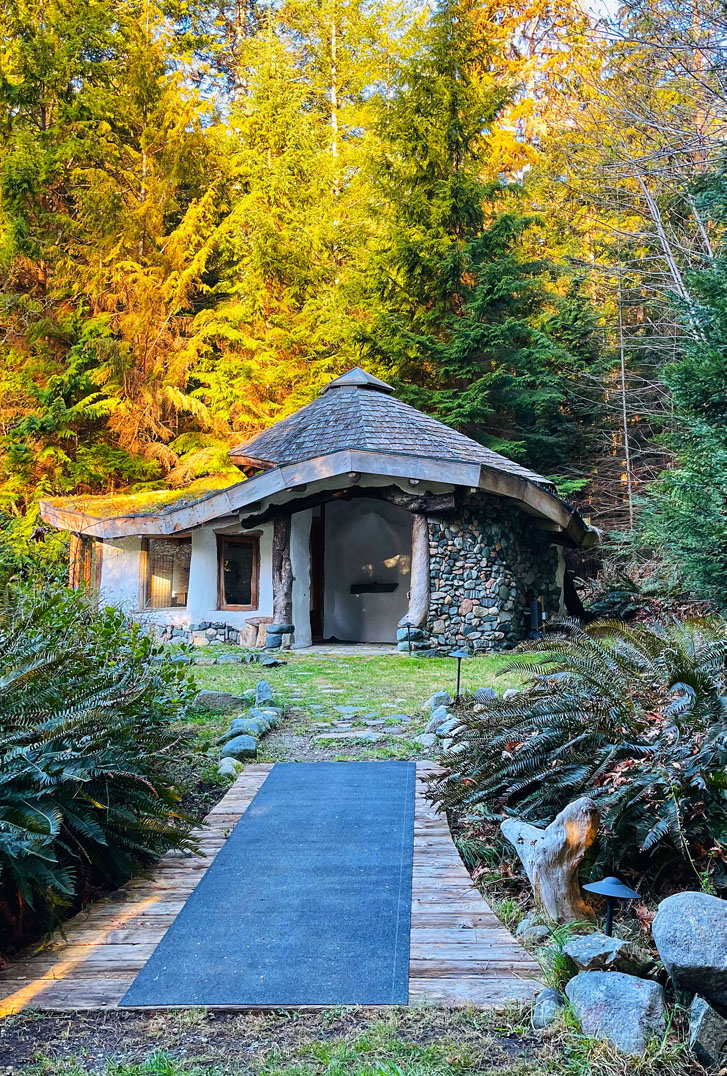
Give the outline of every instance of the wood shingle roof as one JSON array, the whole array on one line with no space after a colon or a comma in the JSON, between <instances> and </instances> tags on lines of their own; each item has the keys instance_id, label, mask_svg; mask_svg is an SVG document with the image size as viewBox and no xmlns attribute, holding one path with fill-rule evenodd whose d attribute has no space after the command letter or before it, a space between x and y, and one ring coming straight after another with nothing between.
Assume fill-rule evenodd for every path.
<instances>
[{"instance_id":1,"label":"wood shingle roof","mask_svg":"<svg viewBox=\"0 0 727 1076\"><path fill-rule=\"evenodd\" d=\"M274 466L296 463L341 451L353 449L479 464L534 482L545 488L552 488L552 483L542 476L491 450L393 396L391 387L358 367L329 384L316 400L230 451L231 460L243 466L247 463Z\"/></svg>"}]
</instances>

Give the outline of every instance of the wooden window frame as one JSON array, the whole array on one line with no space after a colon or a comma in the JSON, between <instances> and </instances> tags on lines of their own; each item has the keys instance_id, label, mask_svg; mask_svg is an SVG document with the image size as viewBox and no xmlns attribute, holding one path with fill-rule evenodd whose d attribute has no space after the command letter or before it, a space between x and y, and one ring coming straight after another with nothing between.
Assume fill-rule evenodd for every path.
<instances>
[{"instance_id":1,"label":"wooden window frame","mask_svg":"<svg viewBox=\"0 0 727 1076\"><path fill-rule=\"evenodd\" d=\"M259 534L243 535L226 535L217 533L217 561L218 569L217 602L217 609L231 611L248 611L257 610L259 606L260 547L260 541ZM225 602L224 587L224 553L226 545L248 545L253 547L253 558L251 588L251 604L229 604Z\"/></svg>"},{"instance_id":2,"label":"wooden window frame","mask_svg":"<svg viewBox=\"0 0 727 1076\"><path fill-rule=\"evenodd\" d=\"M173 606L159 606L153 607L149 604L151 591L149 544L149 536L141 539L140 560L139 601L139 612L180 611L187 608L188 602L183 606L179 605ZM167 541L178 542L187 541L191 542L191 536L160 535L155 537L162 538ZM191 557L190 559L190 582L191 580Z\"/></svg>"}]
</instances>

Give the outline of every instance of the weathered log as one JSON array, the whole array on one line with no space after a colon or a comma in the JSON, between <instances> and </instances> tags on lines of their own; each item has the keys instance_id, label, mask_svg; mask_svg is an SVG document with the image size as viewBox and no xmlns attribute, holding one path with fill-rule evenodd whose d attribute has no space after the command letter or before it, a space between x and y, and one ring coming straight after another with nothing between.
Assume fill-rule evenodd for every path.
<instances>
[{"instance_id":1,"label":"weathered log","mask_svg":"<svg viewBox=\"0 0 727 1076\"><path fill-rule=\"evenodd\" d=\"M283 513L291 514L336 501L347 501L361 498L385 500L409 512L427 515L447 515L452 513L456 507L454 493L436 494L410 494L393 485L384 487L370 486L353 486L342 489L322 490L305 497L295 497L282 504L271 505L263 511L255 514L249 514L249 508L241 509L239 513L240 524L245 530L260 526L274 519Z\"/></svg>"},{"instance_id":2,"label":"weathered log","mask_svg":"<svg viewBox=\"0 0 727 1076\"><path fill-rule=\"evenodd\" d=\"M292 624L292 591L293 577L290 550L291 526L291 519L288 513L276 516L273 522L272 564L273 586L273 624Z\"/></svg>"},{"instance_id":3,"label":"weathered log","mask_svg":"<svg viewBox=\"0 0 727 1076\"><path fill-rule=\"evenodd\" d=\"M514 846L522 862L533 889L536 903L550 920L560 923L594 918L594 911L583 899L578 880L578 870L586 852L597 836L600 819L599 812L593 800L588 797L583 797L569 804L545 830L515 818L505 819L501 825L502 833Z\"/></svg>"},{"instance_id":4,"label":"weathered log","mask_svg":"<svg viewBox=\"0 0 727 1076\"><path fill-rule=\"evenodd\" d=\"M410 580L409 603L407 614L399 621L399 626L423 627L426 623L429 605L430 580L429 567L429 537L427 516L419 513L412 513L412 547Z\"/></svg>"}]
</instances>

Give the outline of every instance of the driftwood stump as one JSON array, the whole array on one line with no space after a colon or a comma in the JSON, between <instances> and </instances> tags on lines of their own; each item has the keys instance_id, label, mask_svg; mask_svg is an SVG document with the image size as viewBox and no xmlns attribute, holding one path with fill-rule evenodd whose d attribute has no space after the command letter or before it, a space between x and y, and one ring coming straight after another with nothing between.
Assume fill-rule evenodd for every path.
<instances>
[{"instance_id":1,"label":"driftwood stump","mask_svg":"<svg viewBox=\"0 0 727 1076\"><path fill-rule=\"evenodd\" d=\"M501 825L502 834L514 845L533 888L536 903L551 920L559 923L594 918L593 909L584 901L578 881L579 866L586 852L596 838L600 820L599 812L592 799L584 797L569 804L545 830L515 818L506 819Z\"/></svg>"}]
</instances>

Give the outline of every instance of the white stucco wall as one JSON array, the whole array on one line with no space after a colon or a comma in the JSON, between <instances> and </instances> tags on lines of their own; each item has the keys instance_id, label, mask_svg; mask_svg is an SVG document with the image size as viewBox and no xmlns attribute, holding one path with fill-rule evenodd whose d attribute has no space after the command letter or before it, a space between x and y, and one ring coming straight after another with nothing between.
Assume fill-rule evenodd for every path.
<instances>
[{"instance_id":1,"label":"white stucco wall","mask_svg":"<svg viewBox=\"0 0 727 1076\"><path fill-rule=\"evenodd\" d=\"M311 509L291 515L291 564L293 576L292 599L293 612L292 618L295 628L293 646L297 648L309 646L312 641L310 615L311 585L310 532L313 513Z\"/></svg>"},{"instance_id":2,"label":"white stucco wall","mask_svg":"<svg viewBox=\"0 0 727 1076\"><path fill-rule=\"evenodd\" d=\"M230 535L247 533L218 524L196 528L192 533L192 549L187 607L143 611L139 608L141 539L137 537L106 541L103 549L101 587L101 600L106 604L117 606L147 622L161 625L177 625L187 627L202 621L224 623L236 628L243 628L247 618L255 615L272 616L272 524L267 524L260 528L260 565L258 606L254 609L241 611L217 609L217 585L218 573L216 536L218 532Z\"/></svg>"},{"instance_id":3,"label":"white stucco wall","mask_svg":"<svg viewBox=\"0 0 727 1076\"><path fill-rule=\"evenodd\" d=\"M325 531L324 636L347 641L376 642L395 642L398 621L407 612L411 557L411 514L385 501L362 499L349 502L332 502L326 506ZM351 584L367 582L397 583L397 589L390 593L350 594Z\"/></svg>"},{"instance_id":4,"label":"white stucco wall","mask_svg":"<svg viewBox=\"0 0 727 1076\"><path fill-rule=\"evenodd\" d=\"M100 593L100 603L118 607L130 614L139 612L140 584L140 557L142 542L140 537L131 537L121 539L107 540L103 542Z\"/></svg>"}]
</instances>

